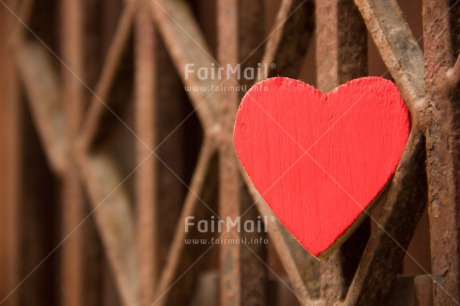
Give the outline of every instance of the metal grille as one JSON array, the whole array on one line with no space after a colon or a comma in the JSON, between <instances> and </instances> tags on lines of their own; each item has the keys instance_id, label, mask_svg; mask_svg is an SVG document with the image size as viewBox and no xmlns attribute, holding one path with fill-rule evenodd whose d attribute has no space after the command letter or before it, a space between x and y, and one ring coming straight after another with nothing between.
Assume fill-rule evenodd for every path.
<instances>
[{"instance_id":1,"label":"metal grille","mask_svg":"<svg viewBox=\"0 0 460 306\"><path fill-rule=\"evenodd\" d=\"M452 0L423 1L423 49L418 44L396 0L282 0L278 3L260 0L187 1L183 0L117 1L63 0L0 0L0 60L1 166L0 305L334 305L458 305L460 300L459 195L459 82L460 4ZM245 175L233 151L232 134L236 111L243 92L215 88L250 87L254 80L201 78L196 74L187 74L186 65L208 69L229 64L245 67L270 67L267 74L298 78L308 49L316 59L311 69L316 69L317 88L326 92L349 80L368 74L368 35L372 39L411 112L412 130L399 167L380 201L380 212L373 217L375 222L365 221L345 244L321 264L303 250L279 222L267 222L268 233L224 232L220 239L268 239L269 244L187 244L188 239L204 238L196 228L186 232L184 222L188 215L200 219L235 217L251 220L273 215ZM406 250L427 205L430 225L431 271L412 277L399 276L405 256L414 259ZM277 15L272 23L269 11Z\"/></svg>"}]
</instances>

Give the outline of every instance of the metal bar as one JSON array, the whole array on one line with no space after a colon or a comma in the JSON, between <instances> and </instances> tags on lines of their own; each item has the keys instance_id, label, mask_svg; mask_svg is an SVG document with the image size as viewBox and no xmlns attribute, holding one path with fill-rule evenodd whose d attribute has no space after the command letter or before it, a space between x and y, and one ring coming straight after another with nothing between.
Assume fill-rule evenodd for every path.
<instances>
[{"instance_id":1,"label":"metal bar","mask_svg":"<svg viewBox=\"0 0 460 306\"><path fill-rule=\"evenodd\" d=\"M388 296L385 300L385 305L400 306L432 306L432 301L430 300L431 288L431 280L430 276L426 275L410 276L404 276L402 275L397 277L393 283L392 288Z\"/></svg>"},{"instance_id":2,"label":"metal bar","mask_svg":"<svg viewBox=\"0 0 460 306\"><path fill-rule=\"evenodd\" d=\"M423 211L426 200L425 182L426 178L423 163L425 156L423 149L424 141L421 131L422 119L420 118L423 108L424 89L422 84L423 76L423 70L422 66L423 56L396 2L392 1L381 2L375 1L355 0L358 6L370 32L378 47L383 59L396 81L411 112L412 118L412 130L400 163L390 185L384 195L379 200L382 204L383 211L377 221L378 226L372 235L354 278L344 304L349 305L364 305L381 300L388 294L391 284L396 277L408 245Z\"/></svg>"},{"instance_id":3,"label":"metal bar","mask_svg":"<svg viewBox=\"0 0 460 306\"><path fill-rule=\"evenodd\" d=\"M316 12L316 35L317 43L316 54L318 89L324 92L328 92L347 81L367 74L367 35L364 23L352 0L325 0L317 3ZM321 297L327 303L333 303L341 300L345 297L370 233L369 220L365 220L346 242L321 264Z\"/></svg>"},{"instance_id":4,"label":"metal bar","mask_svg":"<svg viewBox=\"0 0 460 306\"><path fill-rule=\"evenodd\" d=\"M262 81L265 75L272 76L276 75L296 78L299 74L307 49L310 44L314 28L314 6L311 1L283 0L279 10L273 27L270 31L261 62L263 68L269 66L276 67L258 75L258 81ZM270 238L273 242L298 298L304 303L311 302L311 298L317 298L319 294L319 262L307 252L303 248L281 224L268 224ZM274 217L267 205L261 198L246 175L244 170L240 169L260 214L266 216Z\"/></svg>"},{"instance_id":5,"label":"metal bar","mask_svg":"<svg viewBox=\"0 0 460 306\"><path fill-rule=\"evenodd\" d=\"M2 145L0 148L0 221L0 245L6 245L8 238L6 230L5 205L6 201L7 191L5 180L7 174L6 170L8 165L7 154L8 150ZM6 99L7 85L8 79L5 74L0 74L0 138L6 142L8 135L8 129L6 113L8 108L7 109ZM5 40L8 32L6 31L8 18L4 9L0 9L0 40ZM5 43L0 48L0 71L7 71L7 48L5 48ZM6 279L6 265L0 265L0 276L2 279ZM0 262L6 262L6 252L4 247L0 251ZM0 285L0 297L6 296L7 294L5 284Z\"/></svg>"},{"instance_id":6,"label":"metal bar","mask_svg":"<svg viewBox=\"0 0 460 306\"><path fill-rule=\"evenodd\" d=\"M276 67L268 72L262 73L258 81L261 81L265 75L274 76L278 75L295 78L298 77L306 52L310 44L314 29L314 6L313 1L295 0L283 0L277 15L274 26L267 41L262 62L262 67L264 68L272 64Z\"/></svg>"},{"instance_id":7,"label":"metal bar","mask_svg":"<svg viewBox=\"0 0 460 306\"><path fill-rule=\"evenodd\" d=\"M78 166L82 170L85 183L95 210L96 222L109 255L110 262L114 268L121 295L126 305L135 305L137 292L136 270L136 247L134 243L134 227L128 198L125 191L120 189L121 180L113 161L102 154L96 153L87 157L81 152L77 152ZM34 63L40 63L42 68L39 79L43 79L43 73L53 74L50 66L46 60L33 61L34 57L28 56L32 51L23 51L18 53L22 62L18 65L24 65L23 72L32 89L37 91L42 99L38 99L36 94L30 96L34 98L32 105L39 105L50 112L33 111L36 122L43 122L44 131L51 133L62 133L65 129L63 123L63 110L59 107L55 107L52 102L56 95L51 92L46 92L42 90L50 87L41 87L33 85L39 72L33 69ZM37 45L28 44L27 46L34 46L29 50L34 50L35 54L41 54L39 59L45 58L44 51ZM50 136L46 139L52 142L46 147L60 147L53 143L59 141L59 137L54 138ZM64 162L64 153L55 153L57 157ZM48 114L52 115L52 125L47 123ZM104 201L110 202L111 209L104 208L110 204L100 205ZM51 99L47 99L51 93Z\"/></svg>"},{"instance_id":8,"label":"metal bar","mask_svg":"<svg viewBox=\"0 0 460 306\"><path fill-rule=\"evenodd\" d=\"M2 265L2 277L3 281L0 288L0 301L5 302L12 306L18 306L20 301L20 296L18 291L12 292L21 280L20 233L19 229L21 224L20 213L22 207L21 194L21 176L22 168L21 153L22 139L21 135L22 115L23 111L19 96L19 80L17 71L12 62L7 60L11 55L4 44L1 48L3 57L1 71L3 72L0 78L2 85L2 90L0 91L1 99L2 116L4 120L4 132L5 138L1 157L5 164L4 173L6 178L8 178L8 187L3 189L2 200L1 205L3 241L4 245L1 249L3 259L6 264ZM8 29L16 22L9 13L3 8L0 10L2 27L1 31L3 39ZM18 1L7 1L8 6Z\"/></svg>"},{"instance_id":9,"label":"metal bar","mask_svg":"<svg viewBox=\"0 0 460 306\"><path fill-rule=\"evenodd\" d=\"M399 88L407 104L423 104L424 93L423 80L423 54L419 46L412 33L408 24L404 18L396 0L381 1L377 0L354 0L359 9L366 23L368 30L380 52L382 58Z\"/></svg>"},{"instance_id":10,"label":"metal bar","mask_svg":"<svg viewBox=\"0 0 460 306\"><path fill-rule=\"evenodd\" d=\"M116 30L104 62L101 74L98 81L86 116L85 117L79 139L79 146L81 146L81 150L83 150L90 146L92 140L95 136L103 113L108 106L107 103L107 99L113 82L115 78L118 67L130 33L134 15L138 6L138 1L129 1L125 6L121 16Z\"/></svg>"},{"instance_id":11,"label":"metal bar","mask_svg":"<svg viewBox=\"0 0 460 306\"><path fill-rule=\"evenodd\" d=\"M270 221L266 226L268 227L268 231L270 238L274 245L293 288L293 290L301 303L308 305L312 302L312 294L309 293L306 282L314 280L309 276L313 273L308 269L314 269L316 272L318 267L313 264L311 257L299 244L299 243L289 238L291 234L286 232L286 229L278 222L274 223ZM252 197L259 211L260 215L265 216L270 220L276 219L267 204L253 185L242 166L240 166L240 171L248 187Z\"/></svg>"},{"instance_id":12,"label":"metal bar","mask_svg":"<svg viewBox=\"0 0 460 306\"><path fill-rule=\"evenodd\" d=\"M219 148L220 158L219 212L221 219L230 218L234 221L241 217L241 222L248 220L257 220L258 214L239 172L239 164L233 145L233 130L237 108L244 93L245 86L251 85L254 80L242 78L237 79L237 74L233 73L229 78L224 77L221 83L223 87L220 111L220 119L222 126L222 136ZM221 0L217 2L218 38L218 58L221 65L235 67L242 63L241 69L248 67L256 67L262 58L263 49L258 41L264 34L263 20L264 16L263 1ZM262 244L231 244L221 243L220 248L220 296L221 306L247 305L250 296L250 305L266 305L266 299L266 247ZM234 228L230 232L222 231L221 239L257 239L264 238L264 233L252 233ZM242 85L243 91L230 89Z\"/></svg>"},{"instance_id":13,"label":"metal bar","mask_svg":"<svg viewBox=\"0 0 460 306\"><path fill-rule=\"evenodd\" d=\"M241 191L238 174L239 173L235 173L235 160L231 139L232 131L229 123L234 115L238 103L239 93L235 91L222 93L222 105L226 108L222 111L223 115L220 119L222 127L222 137L224 140L219 148L219 179L219 214L221 219L231 218L233 220L239 217L244 210L242 206L240 195ZM242 261L241 250L242 246L236 245L220 245L220 305L225 306L232 306L243 305L243 294L242 292L245 282L242 275ZM218 44L218 58L221 65L229 65L235 67L239 59L239 35L238 18L240 13L238 0L219 0L217 4L218 35L219 39ZM220 235L221 239L241 239L240 233L231 231ZM239 86L238 82L231 80L222 81L223 86Z\"/></svg>"},{"instance_id":14,"label":"metal bar","mask_svg":"<svg viewBox=\"0 0 460 306\"><path fill-rule=\"evenodd\" d=\"M216 63L200 29L196 20L188 3L183 0L153 0L151 3L151 10L152 16L171 56L177 71L183 82L188 88L186 91L190 98L206 133L212 133L217 123L218 110L220 103L220 93L213 90L220 84L214 78L200 78L197 72L199 68L210 71L216 67Z\"/></svg>"},{"instance_id":15,"label":"metal bar","mask_svg":"<svg viewBox=\"0 0 460 306\"><path fill-rule=\"evenodd\" d=\"M208 246L204 245L195 245L186 243L186 239L200 238L200 235L195 226L186 231L185 224L186 218L191 216L198 220L209 220L216 205L217 189L217 169L216 146L213 140L205 138L192 179L172 242L170 248L164 268L159 279L154 301L152 305L158 306L167 305L181 305L191 298L186 295L193 286L193 278L186 277L188 275L193 275L193 271L188 270L197 268L192 266L199 256L205 251ZM184 276L187 280L183 280ZM205 205L212 205L207 207Z\"/></svg>"},{"instance_id":16,"label":"metal bar","mask_svg":"<svg viewBox=\"0 0 460 306\"><path fill-rule=\"evenodd\" d=\"M85 218L86 205L81 184L79 179L77 166L72 156L72 150L67 148L67 158L65 171L63 175L62 194L62 238L66 236L79 226L83 227L72 233L62 247L61 269L62 291L60 302L64 305L75 306L87 304L85 282L85 242L90 238L85 235L86 226L79 223ZM62 59L79 78L84 78L83 57L83 44L84 28L82 23L84 16L84 1L78 0L64 0L61 7L61 17L62 30L61 35ZM62 101L66 101L64 106L65 122L65 135L69 145L74 142L78 133L84 112L83 84L64 67L62 78Z\"/></svg>"},{"instance_id":17,"label":"metal bar","mask_svg":"<svg viewBox=\"0 0 460 306\"><path fill-rule=\"evenodd\" d=\"M145 187L140 186L138 199L150 206L155 205L155 214L159 219L153 223L154 229L155 255L145 259L153 260L153 267L156 285L147 289L156 291L161 269L168 262L170 245L175 233L175 229L171 224L176 224L182 209L184 187L181 181L185 173L185 165L183 153L186 147L184 143L186 133L183 128L185 124L181 110L185 108L186 96L182 84L174 69L166 49L157 32L146 9L143 13L143 31L138 31L140 51L145 54L138 56L139 89L138 128L139 137L146 139L149 146L154 152L141 147L140 143L138 149L141 154L152 154L152 164L146 166L145 172L154 177L150 180L145 177L137 181ZM180 296L177 290L173 290L164 301L170 300L175 301L191 295L192 288L188 285L183 287ZM187 284L197 276L187 272L181 281ZM148 226L143 227L139 224L139 231L148 230ZM141 198L145 195L151 197L153 201ZM150 296L149 305L155 297ZM139 215L139 218L147 219L148 217ZM147 243L138 243L141 247ZM141 82L144 89L141 93ZM144 238L148 240L147 233ZM144 265L140 264L142 270ZM146 101L141 102L141 98ZM142 214L141 210L137 211Z\"/></svg>"},{"instance_id":18,"label":"metal bar","mask_svg":"<svg viewBox=\"0 0 460 306\"><path fill-rule=\"evenodd\" d=\"M157 174L157 165L151 152L144 144L153 149L157 143L156 132L156 113L155 108L158 102L154 93L157 89L155 81L158 77L158 72L155 68L155 45L156 41L154 29L148 11L140 9L136 18L136 126L136 132L142 141L137 142L137 162L141 163L144 159L147 159L137 171L136 195L137 201L137 242L139 249L138 253L139 285L139 306L149 306L153 300L159 274L158 241L159 237L158 224L161 219L158 214L158 205L157 196L158 190L156 172Z\"/></svg>"},{"instance_id":19,"label":"metal bar","mask_svg":"<svg viewBox=\"0 0 460 306\"><path fill-rule=\"evenodd\" d=\"M432 306L433 304L432 287L432 280L431 275L419 275L414 278L414 283L416 294L415 296L416 300L416 305L419 306Z\"/></svg>"},{"instance_id":20,"label":"metal bar","mask_svg":"<svg viewBox=\"0 0 460 306\"><path fill-rule=\"evenodd\" d=\"M416 127L418 122L414 121L411 133L399 165L387 189L377 201L376 205L380 205L381 209L380 215L376 222L377 226L372 234L347 295L344 305L368 305L377 301L382 301L391 288L391 284L399 272L408 245L415 230L417 224L424 210L426 201L426 176L423 162L425 158L424 141L420 131Z\"/></svg>"},{"instance_id":21,"label":"metal bar","mask_svg":"<svg viewBox=\"0 0 460 306\"><path fill-rule=\"evenodd\" d=\"M55 290L47 284L56 282L57 272L55 262L51 260L42 261L51 252L58 242L58 237L57 233L59 229L57 222L58 205L55 196L58 190L56 181L48 166L28 109L23 106L23 130L20 136L24 141L21 147L20 157L23 162L21 177L21 195L20 226L18 230L20 234L19 240L21 251L19 256L21 267L21 282L27 277L26 281L17 284L21 302L25 305L37 306L42 304L51 305L55 300Z\"/></svg>"},{"instance_id":22,"label":"metal bar","mask_svg":"<svg viewBox=\"0 0 460 306\"><path fill-rule=\"evenodd\" d=\"M123 186L123 181L120 174L109 156L101 152L95 152L87 156L81 156L78 161L86 188L89 194L97 227L102 239L103 244L113 270L116 283L118 289L124 305L137 305L138 299L137 254L137 249L135 237L134 220L130 202L126 191Z\"/></svg>"},{"instance_id":23,"label":"metal bar","mask_svg":"<svg viewBox=\"0 0 460 306\"><path fill-rule=\"evenodd\" d=\"M460 29L458 23L460 16L460 6L452 1L445 0L441 1L425 0L423 12L425 64L426 118L426 139L428 186L428 209L430 221L431 254L432 258L432 273L434 278L433 291L433 297L434 305L458 305L460 301L460 197L460 182L458 178L460 161L460 146L457 136L460 131L458 117L460 109L458 104L460 97L457 85L452 86L448 78L449 69L453 66L460 47L460 42L458 36Z\"/></svg>"},{"instance_id":24,"label":"metal bar","mask_svg":"<svg viewBox=\"0 0 460 306\"><path fill-rule=\"evenodd\" d=\"M60 176L65 171L66 163L65 159L67 146L63 118L63 109L60 98L60 91L58 81L58 76L52 68L52 64L47 51L38 43L24 43L16 45L14 58L19 69L21 78L26 88L26 92L37 128L50 164L55 172Z\"/></svg>"}]
</instances>

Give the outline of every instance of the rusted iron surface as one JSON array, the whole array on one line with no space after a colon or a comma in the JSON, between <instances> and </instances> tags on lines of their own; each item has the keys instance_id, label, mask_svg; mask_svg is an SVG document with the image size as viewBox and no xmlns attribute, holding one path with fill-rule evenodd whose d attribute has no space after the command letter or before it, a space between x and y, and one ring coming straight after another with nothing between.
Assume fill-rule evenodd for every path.
<instances>
[{"instance_id":1,"label":"rusted iron surface","mask_svg":"<svg viewBox=\"0 0 460 306\"><path fill-rule=\"evenodd\" d=\"M385 64L398 86L406 102L412 104L421 103L424 97L423 76L423 54L406 21L402 13L396 0L383 1L375 0L354 0L361 13L366 23L367 28L375 43Z\"/></svg>"},{"instance_id":2,"label":"rusted iron surface","mask_svg":"<svg viewBox=\"0 0 460 306\"><path fill-rule=\"evenodd\" d=\"M387 66L395 79L411 112L412 118L412 130L404 153L397 171L383 196L379 201L382 205L382 211L377 221L379 225L372 235L344 303L348 305L365 305L371 302L383 303L384 298L397 274L404 256L405 249L410 241L418 221L423 211L426 200L426 182L423 165L425 156L423 148L424 141L421 129L421 112L424 93L424 89L420 84L423 79L420 63L422 56L396 3L392 1L384 3L371 1L356 1L359 8ZM393 31L389 24L399 24L398 31ZM376 21L389 19L387 23Z\"/></svg>"},{"instance_id":3,"label":"rusted iron surface","mask_svg":"<svg viewBox=\"0 0 460 306\"><path fill-rule=\"evenodd\" d=\"M410 136L398 168L387 190L378 201L382 211L376 221L378 225L371 236L346 298L345 305L367 305L371 303L382 303L400 269L405 253L418 221L422 214L426 203L426 181L423 162L425 155L423 138L419 131L413 130Z\"/></svg>"},{"instance_id":4,"label":"rusted iron surface","mask_svg":"<svg viewBox=\"0 0 460 306\"><path fill-rule=\"evenodd\" d=\"M160 219L158 213L158 207L160 203L156 202L158 191L157 171L157 166L151 152L158 140L155 134L157 113L155 109L159 102L154 93L159 89L155 86L159 74L155 64L155 45L157 41L154 29L147 11L143 8L138 12L136 20L136 53L136 103L135 107L136 125L136 132L139 138L136 147L136 163L142 163L136 174L137 183L136 190L136 226L138 250L139 300L139 306L149 305L154 299L154 294L157 279L160 273L159 258L159 236L158 226Z\"/></svg>"},{"instance_id":5,"label":"rusted iron surface","mask_svg":"<svg viewBox=\"0 0 460 306\"><path fill-rule=\"evenodd\" d=\"M460 79L460 57L457 57L457 59L453 67L449 69L449 70L447 73L447 77L448 85L452 86L456 86L458 83Z\"/></svg>"},{"instance_id":6,"label":"rusted iron surface","mask_svg":"<svg viewBox=\"0 0 460 306\"><path fill-rule=\"evenodd\" d=\"M308 281L314 280L312 276L320 276L315 273L311 273L308 269L313 267L314 271L318 270L311 260L311 256L295 241L288 235L292 235L278 222L268 222L267 227L270 238L270 242L273 243L279 255L291 283L292 288L290 288L301 302L307 304L312 301L307 285ZM250 179L241 166L241 172L253 199L261 215L266 216L269 220L273 220L274 216L268 205L261 196L252 184Z\"/></svg>"},{"instance_id":7,"label":"rusted iron surface","mask_svg":"<svg viewBox=\"0 0 460 306\"><path fill-rule=\"evenodd\" d=\"M220 119L222 127L219 150L220 155L219 216L224 220L229 217L233 220L240 218L242 223L251 220L256 223L258 214L239 172L239 164L233 145L233 129L237 108L246 88L252 84L255 80L238 77L237 73L232 73L230 78L225 78L220 82L224 89L221 94ZM218 4L217 14L218 24L218 58L220 65L235 67L240 64L243 71L247 68L256 68L262 58L263 50L260 39L264 36L263 17L263 2L259 0L249 2L240 0L220 0ZM220 304L225 306L248 305L264 305L266 301L266 270L265 266L266 246L262 244L227 243L220 246L221 283L220 292ZM264 239L265 233L238 231L236 227L229 232L223 232L220 237L224 241L228 239ZM242 90L231 89L241 86Z\"/></svg>"},{"instance_id":8,"label":"rusted iron surface","mask_svg":"<svg viewBox=\"0 0 460 306\"><path fill-rule=\"evenodd\" d=\"M183 87L168 56L166 49L154 27L150 17L148 7L138 12L136 37L137 53L137 75L136 80L137 86L136 111L137 133L140 138L137 147L138 162L141 163L146 158L150 158L137 170L137 225L139 252L140 293L141 305L150 305L155 298L154 294L161 271L168 258L169 245L176 228L172 225L183 220L178 220L183 199L182 184L176 176L184 177L184 166L182 153L184 132L181 128L184 123L181 112L184 102L184 95L179 94ZM188 274L184 277L190 278L193 274Z\"/></svg>"},{"instance_id":9,"label":"rusted iron surface","mask_svg":"<svg viewBox=\"0 0 460 306\"><path fill-rule=\"evenodd\" d=\"M131 214L129 201L124 191L119 189L119 185L122 181L119 175L115 175L116 171L113 161L105 157L99 158L95 156L88 157L80 155L76 162L83 172L84 181L89 192L98 224L99 229L102 233L103 239L115 269L120 272L116 274L120 287L126 294L124 298L127 304L131 304L129 294L134 299L135 293L127 293L138 284L129 274L135 273L131 270L135 267L132 256L136 251L133 237L134 233L128 219ZM49 75L53 75L52 65L45 65L49 60L33 61L33 55L45 56L41 46L29 43L28 47L24 47L20 56L24 63L31 64L26 70L24 80L30 84L31 90L31 104L35 121L40 122L47 128L40 134L44 137L48 133L53 134L45 139L51 142L45 147L50 148L61 148L66 149L65 145L58 143L63 137L53 137L54 133L61 133L65 132L64 119L64 109L55 105L58 94L52 91L43 92L43 89L50 89L50 86L34 86L36 78L31 76L27 78L28 74L44 76L45 71ZM50 154L51 158L56 158L64 163L65 153ZM101 209L105 201L118 203L107 209ZM35 63L41 63L40 70L33 68ZM113 222L118 223L117 228L113 227ZM62 174L62 170L58 170L58 174ZM24 64L17 63L19 67ZM133 246L127 248L127 244ZM125 287L124 283L129 284ZM26 52L34 53L32 55ZM65 169L65 165L61 167Z\"/></svg>"},{"instance_id":10,"label":"rusted iron surface","mask_svg":"<svg viewBox=\"0 0 460 306\"><path fill-rule=\"evenodd\" d=\"M105 58L101 73L94 91L91 90L92 97L87 114L84 119L82 129L79 138L79 145L83 148L88 148L96 134L100 128L100 122L104 111L111 112L115 117L116 115L107 103L112 84L113 84L119 64L126 46L132 27L134 15L138 6L137 1L130 1L126 6L123 11L107 54Z\"/></svg>"},{"instance_id":11,"label":"rusted iron surface","mask_svg":"<svg viewBox=\"0 0 460 306\"><path fill-rule=\"evenodd\" d=\"M193 286L196 275L192 274L203 264L203 259L211 249L208 245L196 244L190 244L184 243L189 239L196 239L203 238L203 234L199 233L196 227L192 227L187 232L185 228L185 221L187 217L193 216L198 220L209 220L217 208L216 202L218 189L217 184L217 165L216 144L211 140L205 139L197 163L178 223L175 227L175 231L167 257L168 258L162 271L155 294L153 305L177 305L185 302L189 297L186 295ZM187 277L182 281L184 277L190 275L195 277Z\"/></svg>"},{"instance_id":12,"label":"rusted iron surface","mask_svg":"<svg viewBox=\"0 0 460 306\"><path fill-rule=\"evenodd\" d=\"M22 173L23 165L20 157L22 144L21 132L23 105L20 101L19 88L19 77L12 61L7 60L11 56L6 44L1 47L2 53L5 57L2 61L2 91L0 92L2 99L2 119L4 119L4 143L2 152L4 161L4 173L9 183L2 189L2 206L1 210L2 218L2 240L4 246L1 250L3 258L7 264L2 265L2 278L4 282L1 288L2 297L0 301L7 303L12 306L19 306L21 296L19 291L15 290L17 285L21 280L21 259L20 248L21 242L19 229L21 224L20 215L22 206L21 191ZM2 38L5 38L12 25L17 23L7 12L2 11L2 18L0 22L3 24L2 33ZM12 1L7 1L10 6Z\"/></svg>"},{"instance_id":13,"label":"rusted iron surface","mask_svg":"<svg viewBox=\"0 0 460 306\"><path fill-rule=\"evenodd\" d=\"M299 75L305 52L310 42L314 26L314 7L310 1L293 1L287 0L282 2L273 27L266 38L267 42L262 59L262 67L272 67L267 73L268 77L276 75L291 77L295 77ZM271 238L287 272L297 297L302 301L309 301L311 297L318 297L319 291L319 262L308 254L280 223L267 224ZM260 214L264 216L274 217L263 200L247 178L244 171L240 166L240 169ZM265 77L265 73L262 73L258 81Z\"/></svg>"},{"instance_id":14,"label":"rusted iron surface","mask_svg":"<svg viewBox=\"0 0 460 306\"><path fill-rule=\"evenodd\" d=\"M363 76L367 73L367 46L366 31L364 23L358 11L353 2L345 0L328 0L317 3L316 12L316 34L317 46L316 53L318 76L317 75L319 89L326 93L338 86L352 79Z\"/></svg>"},{"instance_id":15,"label":"rusted iron surface","mask_svg":"<svg viewBox=\"0 0 460 306\"><path fill-rule=\"evenodd\" d=\"M366 75L367 71L367 39L365 25L353 1L326 0L317 3L316 12L316 36L317 42L316 55L318 88L326 93L347 81ZM365 220L353 235L330 257L321 264L321 298L328 303L333 303L344 298L346 294L367 241L369 234L369 221Z\"/></svg>"},{"instance_id":16,"label":"rusted iron surface","mask_svg":"<svg viewBox=\"0 0 460 306\"><path fill-rule=\"evenodd\" d=\"M137 248L135 242L134 218L129 199L124 189L123 182L126 178L122 179L120 174L114 166L114 162L106 153L98 152L79 160L79 164L89 196L91 200L93 215L106 252L111 264L119 291L124 305L136 305L137 301L138 280L137 275Z\"/></svg>"},{"instance_id":17,"label":"rusted iron surface","mask_svg":"<svg viewBox=\"0 0 460 306\"><path fill-rule=\"evenodd\" d=\"M60 99L61 95L58 80L58 76L54 70L47 50L40 43L24 42L15 49L15 53L16 63L19 69L33 113L33 117L40 132L39 134L42 140L50 164L56 172L58 174L62 175L66 166L66 154L67 146L65 134L63 112L63 106Z\"/></svg>"},{"instance_id":18,"label":"rusted iron surface","mask_svg":"<svg viewBox=\"0 0 460 306\"><path fill-rule=\"evenodd\" d=\"M295 78L299 76L299 70L305 57L314 29L314 6L313 1L295 0L283 0L272 29L268 37L262 61L262 64L269 65L274 64L274 68L266 72L271 76L277 75ZM262 78L265 75L261 74Z\"/></svg>"},{"instance_id":19,"label":"rusted iron surface","mask_svg":"<svg viewBox=\"0 0 460 306\"><path fill-rule=\"evenodd\" d=\"M431 275L419 275L414 277L415 295L416 301L416 305L419 306L429 306L433 305L433 301L432 288L433 287Z\"/></svg>"},{"instance_id":20,"label":"rusted iron surface","mask_svg":"<svg viewBox=\"0 0 460 306\"><path fill-rule=\"evenodd\" d=\"M202 68L211 71L215 61L203 35L188 3L182 0L173 1L157 0L151 2L151 10L152 16L174 62L176 69L184 84L190 88L196 88L199 90L187 90L187 93L195 108L201 123L206 133L213 133L217 119L221 93L211 90L220 84L214 78L199 78L197 73L191 73L187 74L186 68L188 64L195 64L195 69Z\"/></svg>"},{"instance_id":21,"label":"rusted iron surface","mask_svg":"<svg viewBox=\"0 0 460 306\"><path fill-rule=\"evenodd\" d=\"M78 169L72 155L72 149L68 147L77 137L84 113L85 104L82 83L71 74L69 70L63 70L61 101L66 101L63 106L65 118L65 126L64 130L67 141L66 159L61 194L63 206L61 206L62 216L62 240L71 233L66 242L62 247L61 269L62 291L60 303L71 306L77 306L89 303L85 288L87 260L85 255L87 251L86 242L95 237L88 235L86 224L79 224L84 218L87 211L82 187L78 173ZM83 77L84 63L83 59L84 29L82 21L84 16L84 1L67 0L62 2L61 13L61 50L63 59L76 75Z\"/></svg>"},{"instance_id":22,"label":"rusted iron surface","mask_svg":"<svg viewBox=\"0 0 460 306\"><path fill-rule=\"evenodd\" d=\"M432 305L431 292L431 277L428 275L421 275L417 276L401 276L397 277L393 284L392 288L388 296L385 301L385 305L400 306L425 306Z\"/></svg>"},{"instance_id":23,"label":"rusted iron surface","mask_svg":"<svg viewBox=\"0 0 460 306\"><path fill-rule=\"evenodd\" d=\"M46 163L46 159L43 152L31 116L25 104L22 111L23 119L22 132L20 136L24 141L21 148L22 172L19 218L19 226L16 230L21 234L19 238L20 244L19 259L21 264L20 275L21 286L17 287L21 301L24 305L39 306L41 303L51 305L55 303L57 297L53 295L54 288L57 284L56 273L56 268L53 264L57 254L50 253L59 240L58 232L59 226L58 221L58 209L57 200L55 196L58 192L57 183ZM47 256L50 260L42 262Z\"/></svg>"},{"instance_id":24,"label":"rusted iron surface","mask_svg":"<svg viewBox=\"0 0 460 306\"><path fill-rule=\"evenodd\" d=\"M424 35L426 110L425 108L428 186L429 197L428 202L428 209L430 220L432 271L434 280L433 293L434 305L457 305L460 301L460 221L459 217L460 201L460 187L458 178L460 161L460 149L458 136L460 131L458 118L460 111L458 103L459 99L458 81L453 83L448 80L448 71L454 64L459 51L460 43L458 36L459 30L460 6L456 5L451 1L424 1Z\"/></svg>"}]
</instances>

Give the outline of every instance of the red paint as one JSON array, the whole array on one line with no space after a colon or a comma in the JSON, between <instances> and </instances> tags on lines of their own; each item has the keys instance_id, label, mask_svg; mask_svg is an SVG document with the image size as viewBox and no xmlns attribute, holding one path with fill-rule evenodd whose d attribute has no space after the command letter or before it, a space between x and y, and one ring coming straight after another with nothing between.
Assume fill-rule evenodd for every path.
<instances>
[{"instance_id":1,"label":"red paint","mask_svg":"<svg viewBox=\"0 0 460 306\"><path fill-rule=\"evenodd\" d=\"M410 121L407 109L395 84L382 78L372 77L357 79L343 85L326 95L306 84L296 80L278 77L256 84L244 97L237 114L234 135L234 143L238 156L254 185L279 219L307 250L318 257L342 237L380 192L394 173L403 152L410 128Z\"/></svg>"}]
</instances>

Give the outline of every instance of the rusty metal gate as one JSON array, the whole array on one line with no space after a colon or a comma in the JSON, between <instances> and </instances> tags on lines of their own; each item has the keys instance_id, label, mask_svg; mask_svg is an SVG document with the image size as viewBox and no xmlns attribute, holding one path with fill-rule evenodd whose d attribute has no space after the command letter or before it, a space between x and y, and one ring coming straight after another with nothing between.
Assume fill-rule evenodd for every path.
<instances>
[{"instance_id":1,"label":"rusty metal gate","mask_svg":"<svg viewBox=\"0 0 460 306\"><path fill-rule=\"evenodd\" d=\"M423 0L423 37L415 37L396 0L285 0L275 1L253 0L118 0L0 0L0 112L1 116L0 177L0 305L334 305L458 305L460 300L460 115L459 92L460 0ZM187 231L184 221L189 216L205 220L241 216L245 221L273 215L241 170L233 149L232 133L236 109L244 91L224 90L236 86L248 88L254 81L236 77L221 80L188 73L186 67L210 69L228 64L264 68L264 74L299 78L303 66L316 72L316 86L325 93L352 78L368 75L368 35L411 110L412 131L397 172L379 203L379 211L370 215L346 243L327 260L320 263L302 249L278 222L267 222L268 232L225 232L218 238L268 240L268 244L189 243L195 239L218 237L212 233L205 236L196 228ZM421 241L422 249L431 250L431 265L420 265L418 254L406 251L426 206L429 218L429 240ZM418 276L401 276L404 257L419 265ZM308 53L317 59L304 61ZM420 6L420 0L410 4Z\"/></svg>"}]
</instances>

